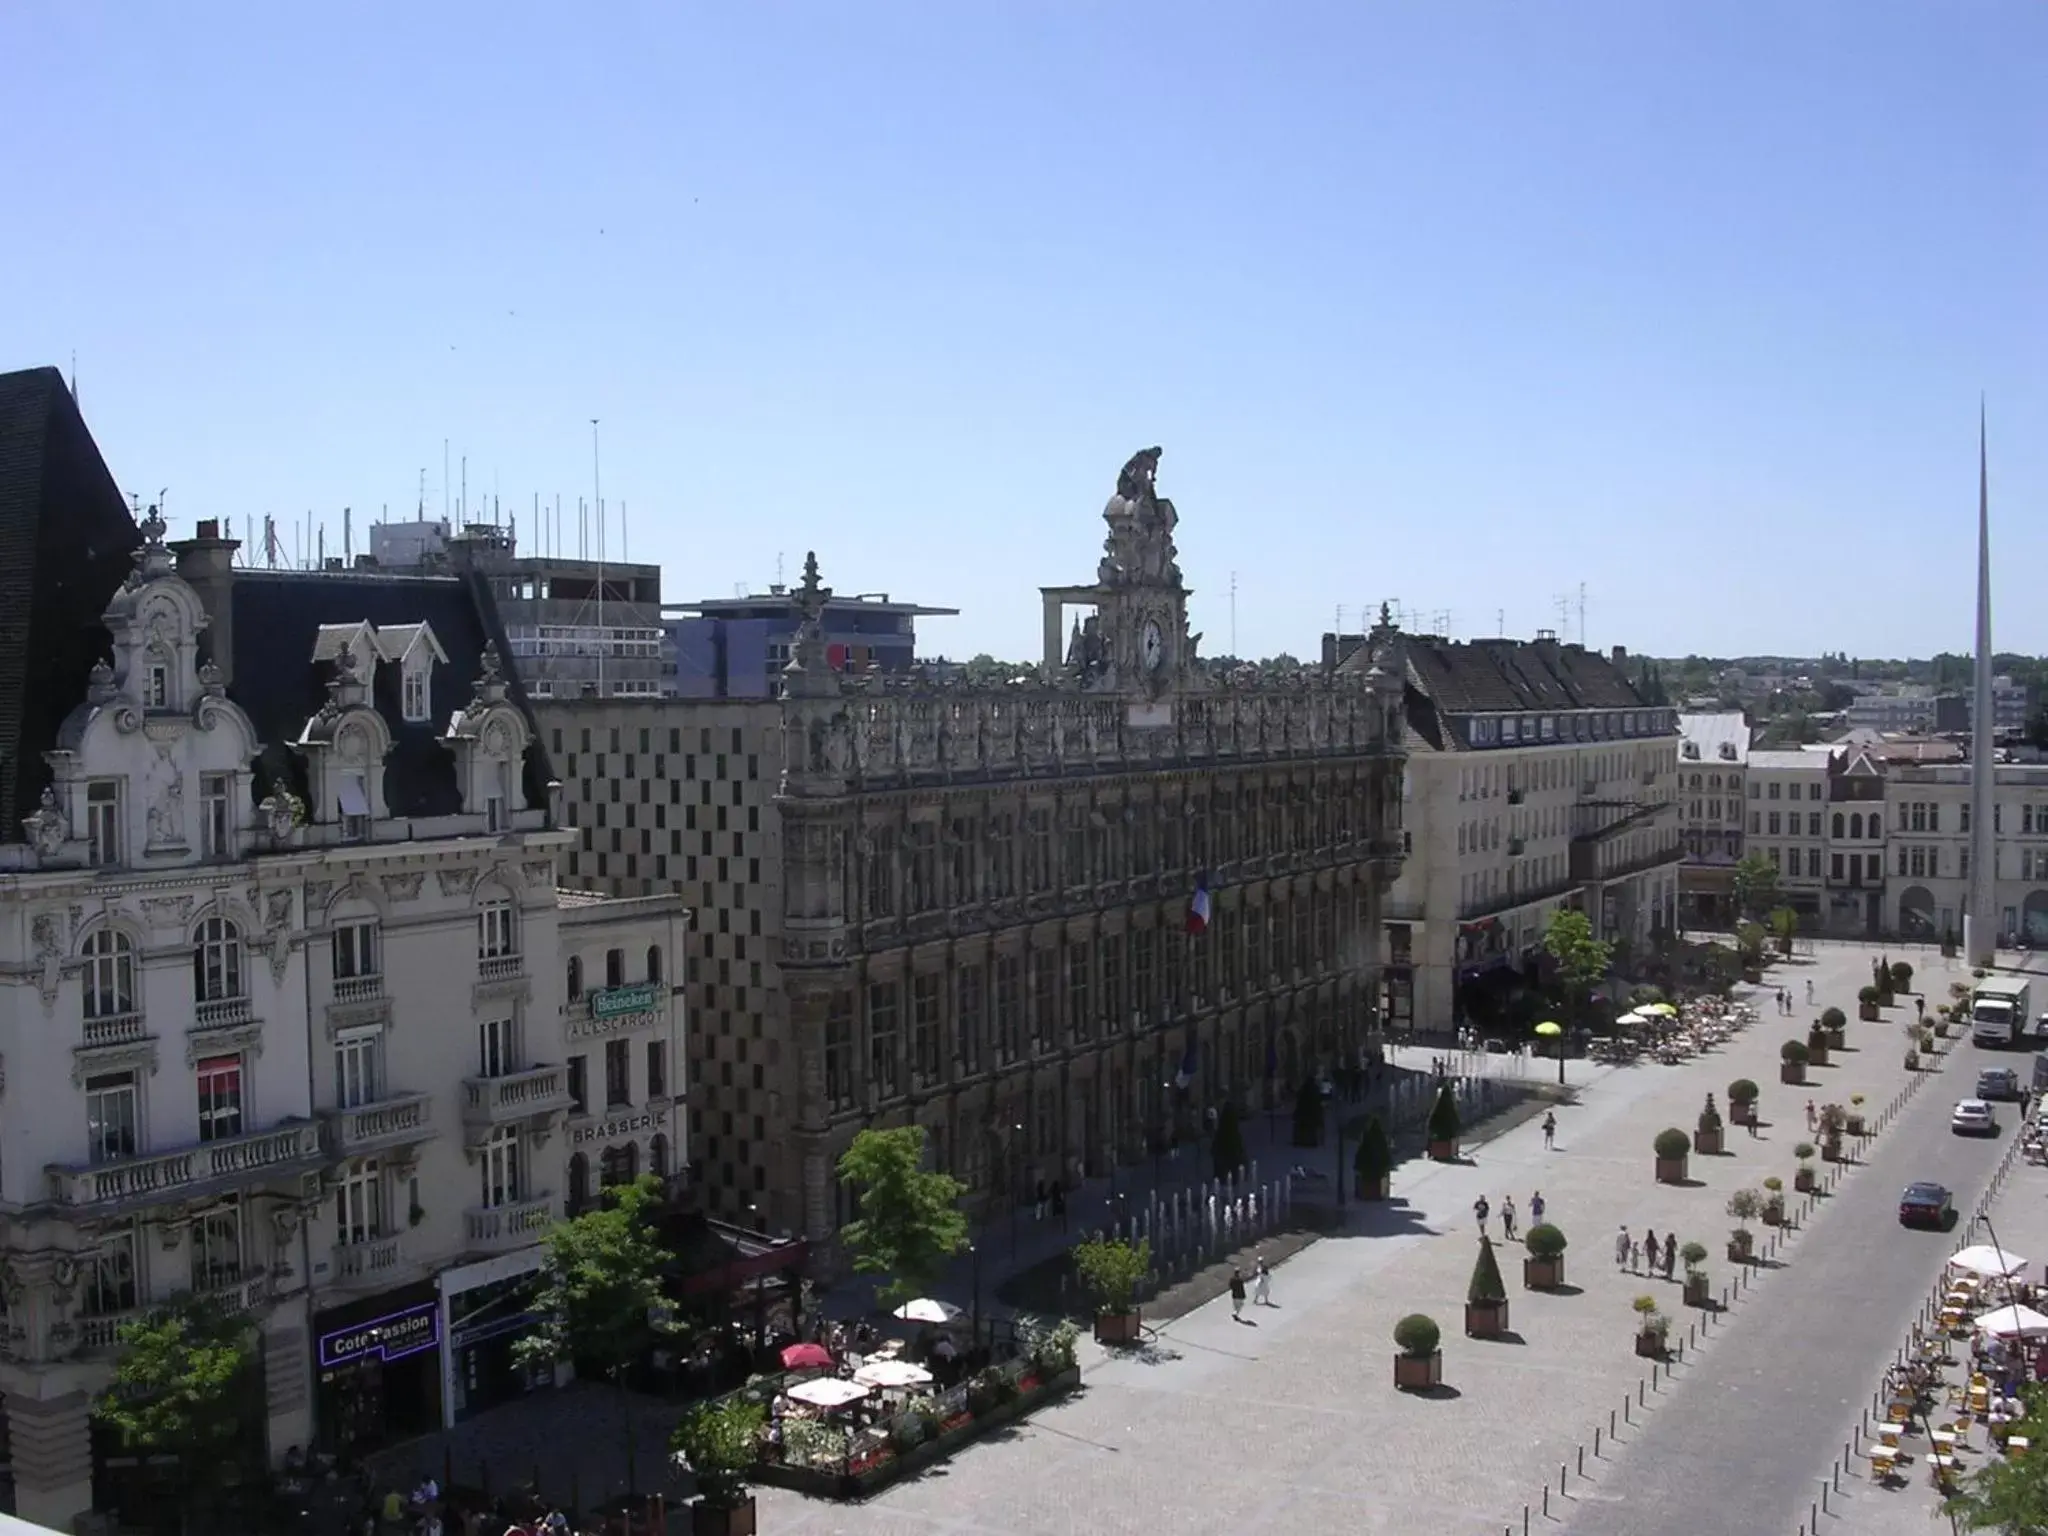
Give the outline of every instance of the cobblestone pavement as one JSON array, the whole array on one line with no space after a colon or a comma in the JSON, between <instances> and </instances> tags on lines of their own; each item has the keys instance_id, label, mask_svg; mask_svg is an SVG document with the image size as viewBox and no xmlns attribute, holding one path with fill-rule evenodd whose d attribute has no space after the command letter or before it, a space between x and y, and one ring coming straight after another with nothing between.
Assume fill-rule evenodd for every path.
<instances>
[{"instance_id":1,"label":"cobblestone pavement","mask_svg":"<svg viewBox=\"0 0 2048 1536\"><path fill-rule=\"evenodd\" d=\"M1727 1194L1776 1172L1789 1183L1806 1101L1865 1093L1876 1110L1904 1088L1897 1011L1883 1024L1850 1027L1865 1043L1802 1089L1777 1087L1777 1047L1830 1001L1853 1011L1870 956L1842 948L1775 971L1801 1000L1790 1020L1765 1003L1761 1022L1726 1047L1681 1068L1574 1069L1583 1102L1559 1110L1558 1147L1546 1152L1538 1125L1520 1126L1460 1165L1407 1164L1395 1175L1393 1204L1356 1210L1343 1232L1309 1247L1277 1270L1274 1309L1251 1309L1241 1324L1217 1301L1169 1324L1143 1356L1110 1358L1087 1346L1082 1394L859 1506L825 1505L774 1490L762 1493L763 1529L794 1535L948 1532L1057 1533L1297 1531L1487 1533L1518 1517L1644 1376L1632 1349L1631 1297L1649 1291L1689 1329L1673 1285L1616 1272L1611 1245L1617 1226L1650 1227L1707 1243L1715 1286L1730 1281L1722 1255ZM1567 1293L1522 1293L1511 1275L1514 1341L1470 1342L1460 1336L1461 1304L1473 1260L1473 1200L1513 1194L1522 1207L1538 1187L1571 1241ZM1650 1141L1663 1126L1690 1127L1704 1097L1741 1075L1765 1084L1761 1134L1734 1138L1725 1157L1695 1157L1685 1188L1654 1183ZM1796 1294L1799 1272L1832 1216L1826 1213L1696 1347L1659 1406L1687 1399L1687 1378ZM1408 1311L1427 1311L1445 1325L1445 1391L1428 1398L1395 1393L1391 1385L1392 1324ZM1829 1207L1893 1179L1886 1168L1852 1169ZM1797 1336L1776 1341L1777 1364L1806 1358ZM1854 1295L1863 1278L1853 1273L1833 1296ZM1857 1366L1859 1400L1876 1360ZM1806 977L1819 983L1815 1006L1803 1004ZM1884 1156L1895 1127L1877 1139L1872 1157ZM1711 1503L1686 1507L1688 1530ZM1916 1109L1941 1096L1938 1087L1921 1091Z\"/></svg>"}]
</instances>

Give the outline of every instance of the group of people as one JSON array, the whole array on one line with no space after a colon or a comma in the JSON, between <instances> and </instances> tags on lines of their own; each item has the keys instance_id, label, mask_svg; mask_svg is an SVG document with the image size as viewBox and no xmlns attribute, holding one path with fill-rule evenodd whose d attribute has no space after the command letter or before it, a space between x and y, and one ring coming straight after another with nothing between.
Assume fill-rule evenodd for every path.
<instances>
[{"instance_id":1,"label":"group of people","mask_svg":"<svg viewBox=\"0 0 2048 1536\"><path fill-rule=\"evenodd\" d=\"M1518 1217L1515 1203L1511 1195L1505 1195L1498 1213L1504 1239L1511 1242L1518 1237ZM1493 1207L1483 1194L1474 1203L1474 1212L1480 1235L1485 1236ZM1532 1193L1528 1206L1532 1223L1541 1224L1544 1220L1546 1204L1540 1188Z\"/></svg>"},{"instance_id":2,"label":"group of people","mask_svg":"<svg viewBox=\"0 0 2048 1536\"><path fill-rule=\"evenodd\" d=\"M1617 1235L1615 1253L1617 1268L1633 1273L1661 1274L1666 1279L1673 1279L1678 1259L1678 1244L1674 1233L1667 1233L1661 1241L1652 1228L1646 1228L1638 1240L1623 1223Z\"/></svg>"},{"instance_id":3,"label":"group of people","mask_svg":"<svg viewBox=\"0 0 2048 1536\"><path fill-rule=\"evenodd\" d=\"M1271 1300L1271 1272L1261 1256L1255 1262L1250 1288L1252 1304L1270 1307L1276 1304ZM1241 1269L1233 1265L1229 1283L1233 1320L1243 1321L1242 1314L1247 1301L1247 1281Z\"/></svg>"}]
</instances>

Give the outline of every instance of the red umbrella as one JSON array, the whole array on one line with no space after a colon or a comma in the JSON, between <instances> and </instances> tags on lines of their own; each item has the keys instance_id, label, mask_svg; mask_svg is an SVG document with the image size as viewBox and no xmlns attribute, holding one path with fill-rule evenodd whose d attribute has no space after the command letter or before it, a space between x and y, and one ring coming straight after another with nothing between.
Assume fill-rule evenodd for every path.
<instances>
[{"instance_id":1,"label":"red umbrella","mask_svg":"<svg viewBox=\"0 0 2048 1536\"><path fill-rule=\"evenodd\" d=\"M823 1345L813 1342L801 1342L784 1347L781 1353L781 1363L786 1370L795 1370L811 1368L830 1368L833 1363L833 1356Z\"/></svg>"}]
</instances>

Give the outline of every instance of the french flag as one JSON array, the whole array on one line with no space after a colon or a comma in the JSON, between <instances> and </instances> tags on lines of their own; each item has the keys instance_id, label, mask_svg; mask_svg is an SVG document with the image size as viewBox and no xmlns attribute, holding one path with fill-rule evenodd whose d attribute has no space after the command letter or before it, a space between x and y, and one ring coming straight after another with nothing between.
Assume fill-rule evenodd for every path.
<instances>
[{"instance_id":1,"label":"french flag","mask_svg":"<svg viewBox=\"0 0 2048 1536\"><path fill-rule=\"evenodd\" d=\"M1186 932L1190 935L1200 935L1205 933L1209 925L1211 912L1211 900L1205 874L1198 878L1188 906L1186 917Z\"/></svg>"}]
</instances>

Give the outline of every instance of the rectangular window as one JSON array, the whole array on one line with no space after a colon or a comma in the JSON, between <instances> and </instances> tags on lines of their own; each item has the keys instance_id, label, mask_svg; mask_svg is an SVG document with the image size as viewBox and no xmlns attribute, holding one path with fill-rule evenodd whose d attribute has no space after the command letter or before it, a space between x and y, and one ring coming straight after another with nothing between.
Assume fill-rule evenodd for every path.
<instances>
[{"instance_id":1,"label":"rectangular window","mask_svg":"<svg viewBox=\"0 0 2048 1536\"><path fill-rule=\"evenodd\" d=\"M912 1017L912 1072L916 1086L926 1086L936 1081L940 1072L940 1051L941 977L934 973L914 975L911 985Z\"/></svg>"},{"instance_id":2,"label":"rectangular window","mask_svg":"<svg viewBox=\"0 0 2048 1536\"><path fill-rule=\"evenodd\" d=\"M577 1054L566 1059L567 1090L572 1100L572 1113L579 1115L588 1113L588 1059L587 1055Z\"/></svg>"},{"instance_id":3,"label":"rectangular window","mask_svg":"<svg viewBox=\"0 0 2048 1536\"><path fill-rule=\"evenodd\" d=\"M335 1102L339 1109L354 1109L376 1102L380 1093L379 1059L381 1039L377 1030L362 1030L338 1036L335 1049Z\"/></svg>"},{"instance_id":4,"label":"rectangular window","mask_svg":"<svg viewBox=\"0 0 2048 1536\"><path fill-rule=\"evenodd\" d=\"M605 1044L606 1100L608 1107L628 1106L632 1103L630 1076L630 1041L614 1040Z\"/></svg>"},{"instance_id":5,"label":"rectangular window","mask_svg":"<svg viewBox=\"0 0 2048 1536\"><path fill-rule=\"evenodd\" d=\"M1767 814L1767 825L1768 833L1773 836L1779 835L1781 830L1781 818L1780 813L1774 811Z\"/></svg>"},{"instance_id":6,"label":"rectangular window","mask_svg":"<svg viewBox=\"0 0 2048 1536\"><path fill-rule=\"evenodd\" d=\"M1780 783L1773 782L1768 785L1767 798L1774 801L1780 799L1781 788Z\"/></svg>"},{"instance_id":7,"label":"rectangular window","mask_svg":"<svg viewBox=\"0 0 2048 1536\"><path fill-rule=\"evenodd\" d=\"M104 1236L88 1263L84 1277L83 1311L86 1315L105 1317L133 1310L138 1304L138 1245L133 1227Z\"/></svg>"},{"instance_id":8,"label":"rectangular window","mask_svg":"<svg viewBox=\"0 0 2048 1536\"><path fill-rule=\"evenodd\" d=\"M481 1204L486 1210L514 1204L521 1198L522 1176L522 1161L520 1153L520 1134L514 1127L501 1127L483 1145L479 1158L481 1182Z\"/></svg>"},{"instance_id":9,"label":"rectangular window","mask_svg":"<svg viewBox=\"0 0 2048 1536\"><path fill-rule=\"evenodd\" d=\"M1831 855L1830 872L1830 879L1839 882L1844 878L1844 856L1839 853Z\"/></svg>"},{"instance_id":10,"label":"rectangular window","mask_svg":"<svg viewBox=\"0 0 2048 1536\"><path fill-rule=\"evenodd\" d=\"M344 1165L336 1185L335 1215L338 1241L344 1244L366 1243L384 1234L382 1174L376 1159L361 1159Z\"/></svg>"},{"instance_id":11,"label":"rectangular window","mask_svg":"<svg viewBox=\"0 0 2048 1536\"><path fill-rule=\"evenodd\" d=\"M349 774L342 777L338 786L338 808L343 839L354 841L366 839L370 834L371 811L366 782L361 776Z\"/></svg>"},{"instance_id":12,"label":"rectangular window","mask_svg":"<svg viewBox=\"0 0 2048 1536\"><path fill-rule=\"evenodd\" d=\"M1090 1038L1094 1021L1093 1008L1091 963L1093 946L1086 939L1070 943L1067 950L1067 1015L1071 1032L1076 1042Z\"/></svg>"},{"instance_id":13,"label":"rectangular window","mask_svg":"<svg viewBox=\"0 0 2048 1536\"><path fill-rule=\"evenodd\" d=\"M1055 1048L1058 1032L1058 976L1059 954L1051 948L1031 951L1030 963L1032 996L1030 1025L1033 1054L1042 1054Z\"/></svg>"},{"instance_id":14,"label":"rectangular window","mask_svg":"<svg viewBox=\"0 0 2048 1536\"><path fill-rule=\"evenodd\" d=\"M420 723L429 720L431 714L428 689L429 675L425 665L416 665L407 667L403 674L403 717L409 723Z\"/></svg>"},{"instance_id":15,"label":"rectangular window","mask_svg":"<svg viewBox=\"0 0 2048 1536\"><path fill-rule=\"evenodd\" d=\"M500 959L517 955L513 906L509 901L491 901L480 908L478 916L479 958L483 960Z\"/></svg>"},{"instance_id":16,"label":"rectangular window","mask_svg":"<svg viewBox=\"0 0 2048 1536\"><path fill-rule=\"evenodd\" d=\"M1132 968L1130 1005L1133 1016L1141 1024L1151 1017L1156 1002L1158 934L1154 929L1137 929L1132 935Z\"/></svg>"},{"instance_id":17,"label":"rectangular window","mask_svg":"<svg viewBox=\"0 0 2048 1536\"><path fill-rule=\"evenodd\" d=\"M854 1105L856 1098L854 1063L854 1031L851 999L846 993L835 993L828 1006L825 1035L825 1087L828 1100L834 1111L849 1109Z\"/></svg>"},{"instance_id":18,"label":"rectangular window","mask_svg":"<svg viewBox=\"0 0 2048 1536\"><path fill-rule=\"evenodd\" d=\"M518 1070L515 1021L510 1018L478 1020L478 1076L488 1078L506 1076Z\"/></svg>"},{"instance_id":19,"label":"rectangular window","mask_svg":"<svg viewBox=\"0 0 2048 1536\"><path fill-rule=\"evenodd\" d=\"M121 857L121 788L117 781L99 780L88 784L86 792L86 832L89 864L94 867L103 868L118 865Z\"/></svg>"},{"instance_id":20,"label":"rectangular window","mask_svg":"<svg viewBox=\"0 0 2048 1536\"><path fill-rule=\"evenodd\" d=\"M995 1016L997 1065L1007 1065L1022 1058L1024 1050L1023 1006L1021 961L1017 955L1002 955L995 960Z\"/></svg>"},{"instance_id":21,"label":"rectangular window","mask_svg":"<svg viewBox=\"0 0 2048 1536\"><path fill-rule=\"evenodd\" d=\"M204 1212L192 1223L189 1240L192 1290L201 1294L224 1289L239 1282L244 1275L244 1209L239 1200L232 1196Z\"/></svg>"},{"instance_id":22,"label":"rectangular window","mask_svg":"<svg viewBox=\"0 0 2048 1536\"><path fill-rule=\"evenodd\" d=\"M378 939L378 925L374 920L336 925L333 939L333 978L338 981L374 977L381 974Z\"/></svg>"},{"instance_id":23,"label":"rectangular window","mask_svg":"<svg viewBox=\"0 0 2048 1536\"><path fill-rule=\"evenodd\" d=\"M667 1098L665 1041L649 1041L646 1046L646 1095L651 1100Z\"/></svg>"},{"instance_id":24,"label":"rectangular window","mask_svg":"<svg viewBox=\"0 0 2048 1536\"><path fill-rule=\"evenodd\" d=\"M200 775L200 820L202 857L213 860L231 859L235 853L232 808L233 775L221 773Z\"/></svg>"},{"instance_id":25,"label":"rectangular window","mask_svg":"<svg viewBox=\"0 0 2048 1536\"><path fill-rule=\"evenodd\" d=\"M956 1029L960 1074L972 1077L981 1071L983 1042L986 1024L986 972L980 964L963 967L956 975Z\"/></svg>"},{"instance_id":26,"label":"rectangular window","mask_svg":"<svg viewBox=\"0 0 2048 1536\"><path fill-rule=\"evenodd\" d=\"M901 1091L900 1074L901 1052L898 984L893 981L870 981L867 992L869 1039L869 1081L875 1099L885 1101L897 1097Z\"/></svg>"},{"instance_id":27,"label":"rectangular window","mask_svg":"<svg viewBox=\"0 0 2048 1536\"><path fill-rule=\"evenodd\" d=\"M909 832L907 870L907 905L910 912L921 913L933 910L939 905L937 873L936 825L928 820L912 823Z\"/></svg>"},{"instance_id":28,"label":"rectangular window","mask_svg":"<svg viewBox=\"0 0 2048 1536\"><path fill-rule=\"evenodd\" d=\"M90 1163L101 1164L136 1155L138 1144L138 1089L135 1075L131 1070L89 1076L85 1083Z\"/></svg>"},{"instance_id":29,"label":"rectangular window","mask_svg":"<svg viewBox=\"0 0 2048 1536\"><path fill-rule=\"evenodd\" d=\"M884 826L873 829L865 864L866 917L870 920L887 918L895 915L894 883L896 836L894 828Z\"/></svg>"},{"instance_id":30,"label":"rectangular window","mask_svg":"<svg viewBox=\"0 0 2048 1536\"><path fill-rule=\"evenodd\" d=\"M230 1139L242 1134L244 1122L243 1087L243 1062L239 1055L204 1058L196 1065L200 1141L208 1142Z\"/></svg>"},{"instance_id":31,"label":"rectangular window","mask_svg":"<svg viewBox=\"0 0 2048 1536\"><path fill-rule=\"evenodd\" d=\"M606 988L616 989L624 985L625 970L624 953L622 949L615 948L607 951L606 958Z\"/></svg>"}]
</instances>

